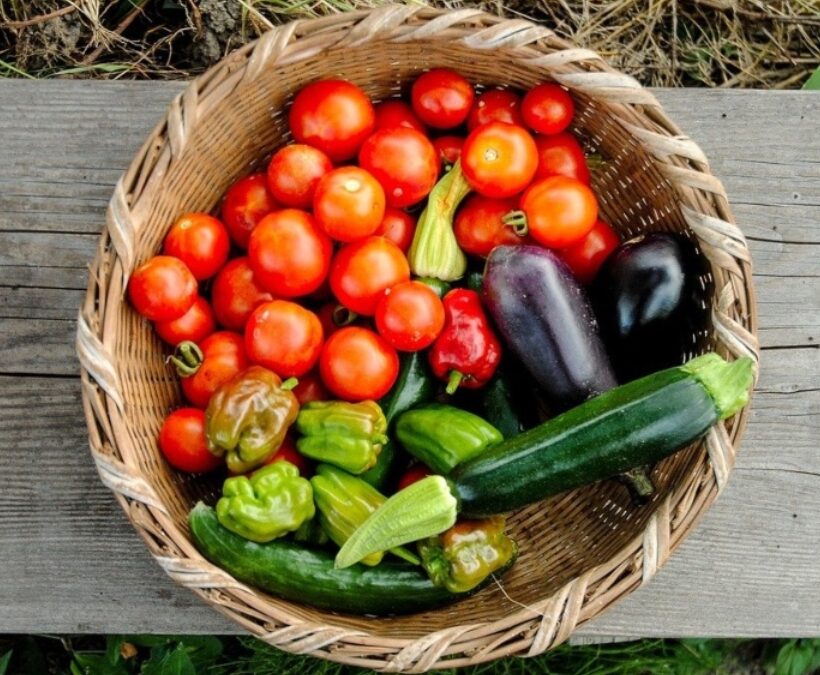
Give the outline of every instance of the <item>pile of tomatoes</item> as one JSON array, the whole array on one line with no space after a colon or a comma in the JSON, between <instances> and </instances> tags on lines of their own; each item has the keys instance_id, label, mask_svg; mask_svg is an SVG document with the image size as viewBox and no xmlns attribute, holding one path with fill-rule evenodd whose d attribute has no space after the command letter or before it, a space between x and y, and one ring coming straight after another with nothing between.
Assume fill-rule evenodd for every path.
<instances>
[{"instance_id":1,"label":"pile of tomatoes","mask_svg":"<svg viewBox=\"0 0 820 675\"><path fill-rule=\"evenodd\" d=\"M480 261L496 245L532 242L558 249L581 281L590 279L619 239L597 216L597 201L589 186L590 173L580 144L567 129L575 113L571 96L557 84L541 84L522 96L508 89L491 89L478 94L467 80L451 70L439 69L423 73L413 84L409 103L394 98L374 105L362 89L344 80L322 80L299 91L288 114L294 142L276 151L264 172L244 177L227 190L219 218L203 213L185 213L171 226L160 253L134 271L127 290L135 311L153 322L159 337L172 346L193 342L198 348L197 362L181 385L190 407L172 412L163 429L159 444L173 465L188 471L208 470L218 462L204 447L203 412L216 389L251 364L260 364L284 378L299 378L296 393L301 402L334 398L351 401L381 398L396 382L400 352L429 348L445 325L443 302L430 286L413 279L408 257L418 214L438 178L457 163L473 191L457 213L452 229L463 252Z\"/></svg>"}]
</instances>

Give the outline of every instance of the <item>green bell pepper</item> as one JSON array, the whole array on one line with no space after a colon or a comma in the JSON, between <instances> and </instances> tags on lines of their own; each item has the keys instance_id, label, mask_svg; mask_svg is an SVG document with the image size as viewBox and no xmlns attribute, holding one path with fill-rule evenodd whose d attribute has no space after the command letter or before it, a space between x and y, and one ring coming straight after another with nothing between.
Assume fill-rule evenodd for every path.
<instances>
[{"instance_id":1,"label":"green bell pepper","mask_svg":"<svg viewBox=\"0 0 820 675\"><path fill-rule=\"evenodd\" d=\"M465 410L444 404L429 404L422 407L407 411L400 416L396 424L396 435L398 440L410 453L430 467L434 472L446 475L459 464L480 454L487 449L503 440L501 433L494 427L482 418Z\"/></svg>"},{"instance_id":2,"label":"green bell pepper","mask_svg":"<svg viewBox=\"0 0 820 675\"><path fill-rule=\"evenodd\" d=\"M274 540L298 529L315 515L312 486L307 479L300 477L297 467L285 461L279 461L262 468L251 475L228 478L223 485L223 495L216 505L217 518L224 527L249 540L262 543Z\"/></svg>"},{"instance_id":3,"label":"green bell pepper","mask_svg":"<svg viewBox=\"0 0 820 675\"><path fill-rule=\"evenodd\" d=\"M382 447L388 440L386 419L379 405L372 401L353 403L338 401L314 401L303 406L296 420L296 427L302 435L297 441L297 449L303 455L315 460L333 465L358 475L375 465Z\"/></svg>"}]
</instances>

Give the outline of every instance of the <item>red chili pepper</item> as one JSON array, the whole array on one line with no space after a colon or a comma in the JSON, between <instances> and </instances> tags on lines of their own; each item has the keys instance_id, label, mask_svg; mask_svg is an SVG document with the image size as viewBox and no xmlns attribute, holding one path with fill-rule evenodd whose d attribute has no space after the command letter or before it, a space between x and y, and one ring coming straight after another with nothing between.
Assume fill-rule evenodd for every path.
<instances>
[{"instance_id":1,"label":"red chili pepper","mask_svg":"<svg viewBox=\"0 0 820 675\"><path fill-rule=\"evenodd\" d=\"M452 395L460 385L469 388L479 388L490 380L499 364L501 356L501 345L490 326L482 307L479 295L475 291L464 289L454 289L446 294L442 300L445 311L445 326L430 350L429 357L431 368L437 377L448 382L446 392Z\"/></svg>"}]
</instances>

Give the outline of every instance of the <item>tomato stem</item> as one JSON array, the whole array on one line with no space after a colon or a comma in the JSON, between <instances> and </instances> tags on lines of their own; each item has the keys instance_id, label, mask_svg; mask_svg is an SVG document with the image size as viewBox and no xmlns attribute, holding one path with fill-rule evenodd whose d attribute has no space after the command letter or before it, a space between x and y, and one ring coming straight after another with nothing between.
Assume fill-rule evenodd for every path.
<instances>
[{"instance_id":1,"label":"tomato stem","mask_svg":"<svg viewBox=\"0 0 820 675\"><path fill-rule=\"evenodd\" d=\"M333 322L336 326L343 327L351 324L358 318L358 314L347 308L342 305L337 305L334 309L331 316Z\"/></svg>"},{"instance_id":2,"label":"tomato stem","mask_svg":"<svg viewBox=\"0 0 820 675\"><path fill-rule=\"evenodd\" d=\"M194 375L199 369L204 359L204 354L195 342L189 341L183 341L176 346L174 354L168 357L167 361L174 365L179 376L184 378Z\"/></svg>"},{"instance_id":3,"label":"tomato stem","mask_svg":"<svg viewBox=\"0 0 820 675\"><path fill-rule=\"evenodd\" d=\"M522 210L513 210L508 213L502 218L502 222L513 229L513 230L518 236L523 237L527 235L529 231L526 213Z\"/></svg>"},{"instance_id":4,"label":"tomato stem","mask_svg":"<svg viewBox=\"0 0 820 675\"><path fill-rule=\"evenodd\" d=\"M462 381L464 377L463 373L457 370L451 370L448 377L447 385L445 389L447 394L452 395L456 392Z\"/></svg>"}]
</instances>

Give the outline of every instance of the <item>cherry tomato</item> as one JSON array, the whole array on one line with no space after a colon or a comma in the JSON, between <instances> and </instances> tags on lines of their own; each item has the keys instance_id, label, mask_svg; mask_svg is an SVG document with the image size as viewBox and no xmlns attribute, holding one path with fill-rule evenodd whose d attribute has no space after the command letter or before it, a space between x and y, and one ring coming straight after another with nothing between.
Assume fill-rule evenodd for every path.
<instances>
[{"instance_id":1,"label":"cherry tomato","mask_svg":"<svg viewBox=\"0 0 820 675\"><path fill-rule=\"evenodd\" d=\"M300 376L308 372L316 363L322 346L323 336L322 326L316 314L298 304L283 300L275 300L263 304L256 308L248 321L245 331L245 348L251 361L272 370L281 377Z\"/></svg>"},{"instance_id":2,"label":"cherry tomato","mask_svg":"<svg viewBox=\"0 0 820 675\"><path fill-rule=\"evenodd\" d=\"M205 409L213 393L223 384L248 367L249 363L246 355L243 337L237 333L226 331L221 331L212 334L203 340L199 345L203 355L202 363L193 375L181 378L181 386L187 400L195 407Z\"/></svg>"},{"instance_id":3,"label":"cherry tomato","mask_svg":"<svg viewBox=\"0 0 820 675\"><path fill-rule=\"evenodd\" d=\"M272 195L282 204L289 207L304 209L311 208L316 187L320 179L332 170L333 166L328 156L320 150L307 145L293 144L282 148L273 155L267 170L267 185Z\"/></svg>"},{"instance_id":4,"label":"cherry tomato","mask_svg":"<svg viewBox=\"0 0 820 675\"><path fill-rule=\"evenodd\" d=\"M161 452L169 463L178 470L195 473L204 473L215 469L223 463L222 458L213 454L208 450L205 432L205 415L202 410L195 408L180 408L170 413L164 421L159 434L158 441Z\"/></svg>"},{"instance_id":5,"label":"cherry tomato","mask_svg":"<svg viewBox=\"0 0 820 675\"><path fill-rule=\"evenodd\" d=\"M582 147L573 135L569 132L563 132L553 135L539 135L535 137L538 156L538 166L534 179L540 179L555 175L562 175L574 178L586 184L590 182L590 174Z\"/></svg>"},{"instance_id":6,"label":"cherry tomato","mask_svg":"<svg viewBox=\"0 0 820 675\"><path fill-rule=\"evenodd\" d=\"M163 248L164 254L176 257L183 261L198 281L208 279L219 271L227 261L230 250L230 239L227 229L220 221L205 213L190 213L182 216L173 224L165 238Z\"/></svg>"},{"instance_id":7,"label":"cherry tomato","mask_svg":"<svg viewBox=\"0 0 820 675\"><path fill-rule=\"evenodd\" d=\"M313 202L313 211L317 223L327 235L336 240L344 242L354 241L373 234L380 224L384 215L385 205L385 194L381 184L373 175L363 168L349 166L335 169L324 176L318 183Z\"/></svg>"},{"instance_id":8,"label":"cherry tomato","mask_svg":"<svg viewBox=\"0 0 820 675\"><path fill-rule=\"evenodd\" d=\"M581 239L574 244L558 251L559 256L565 261L580 282L587 285L593 281L600 267L608 257L620 244L620 237L608 224L598 219L591 230Z\"/></svg>"},{"instance_id":9,"label":"cherry tomato","mask_svg":"<svg viewBox=\"0 0 820 675\"><path fill-rule=\"evenodd\" d=\"M545 134L556 134L565 130L571 123L574 113L574 103L568 92L559 85L552 83L545 83L535 87L526 94L521 105L521 112L525 122L534 132Z\"/></svg>"},{"instance_id":10,"label":"cherry tomato","mask_svg":"<svg viewBox=\"0 0 820 675\"><path fill-rule=\"evenodd\" d=\"M454 223L454 232L459 245L468 254L486 258L495 246L527 243L527 239L518 235L512 227L503 222L503 217L517 208L517 202L514 198L493 199L476 194L469 196L456 215Z\"/></svg>"},{"instance_id":11,"label":"cherry tomato","mask_svg":"<svg viewBox=\"0 0 820 675\"><path fill-rule=\"evenodd\" d=\"M287 435L280 446L273 455L266 460L262 465L269 465L279 461L286 461L294 465L299 470L299 474L303 477L309 476L312 472L312 464L309 459L300 454L297 449L295 442L291 436Z\"/></svg>"},{"instance_id":12,"label":"cherry tomato","mask_svg":"<svg viewBox=\"0 0 820 675\"><path fill-rule=\"evenodd\" d=\"M234 243L243 250L247 248L250 232L264 216L279 208L268 189L266 177L260 173L248 176L234 183L226 192L221 211L223 221Z\"/></svg>"},{"instance_id":13,"label":"cherry tomato","mask_svg":"<svg viewBox=\"0 0 820 675\"><path fill-rule=\"evenodd\" d=\"M447 135L436 138L432 142L437 154L438 160L445 170L449 170L460 158L465 138L459 136Z\"/></svg>"},{"instance_id":14,"label":"cherry tomato","mask_svg":"<svg viewBox=\"0 0 820 675\"><path fill-rule=\"evenodd\" d=\"M477 97L470 111L467 121L467 127L470 132L479 126L494 121L498 121L523 126L524 121L520 111L521 99L517 94L505 89L493 89L484 92Z\"/></svg>"},{"instance_id":15,"label":"cherry tomato","mask_svg":"<svg viewBox=\"0 0 820 675\"><path fill-rule=\"evenodd\" d=\"M419 463L408 468L398 481L397 489L401 490L424 478L434 474L426 465Z\"/></svg>"},{"instance_id":16,"label":"cherry tomato","mask_svg":"<svg viewBox=\"0 0 820 675\"><path fill-rule=\"evenodd\" d=\"M332 398L322 382L319 374L317 370L312 371L300 377L297 386L292 390L300 405L315 401L326 401Z\"/></svg>"},{"instance_id":17,"label":"cherry tomato","mask_svg":"<svg viewBox=\"0 0 820 675\"><path fill-rule=\"evenodd\" d=\"M375 124L375 114L373 106L367 95L353 83L342 80L322 80L304 87L296 96L289 115L289 122L293 135L297 142L310 145L322 151L335 163L354 157L362 143L373 131Z\"/></svg>"},{"instance_id":18,"label":"cherry tomato","mask_svg":"<svg viewBox=\"0 0 820 675\"><path fill-rule=\"evenodd\" d=\"M312 216L304 211L293 209L283 209L267 216L255 228L249 241L248 256L255 280L263 288L280 297L294 297L310 294L320 288L328 272L332 253L332 242L316 224Z\"/></svg>"},{"instance_id":19,"label":"cherry tomato","mask_svg":"<svg viewBox=\"0 0 820 675\"><path fill-rule=\"evenodd\" d=\"M398 127L405 127L414 129L422 133L426 133L426 129L424 125L414 112L410 106L400 99L390 99L375 105L375 130L386 129Z\"/></svg>"},{"instance_id":20,"label":"cherry tomato","mask_svg":"<svg viewBox=\"0 0 820 675\"><path fill-rule=\"evenodd\" d=\"M325 338L334 333L341 328L352 323L356 320L356 314L352 312L347 308L333 300L322 305L316 312L322 326L323 332Z\"/></svg>"},{"instance_id":21,"label":"cherry tomato","mask_svg":"<svg viewBox=\"0 0 820 675\"><path fill-rule=\"evenodd\" d=\"M385 214L381 224L374 234L381 236L391 241L399 247L403 252L407 252L411 245L415 231L416 219L410 214L401 210L387 207Z\"/></svg>"},{"instance_id":22,"label":"cherry tomato","mask_svg":"<svg viewBox=\"0 0 820 675\"><path fill-rule=\"evenodd\" d=\"M458 126L466 120L474 100L474 91L472 85L464 78L452 70L440 68L431 70L421 75L412 85L411 98L413 110L424 123L438 129L446 129Z\"/></svg>"},{"instance_id":23,"label":"cherry tomato","mask_svg":"<svg viewBox=\"0 0 820 675\"><path fill-rule=\"evenodd\" d=\"M365 328L350 326L339 330L328 339L324 346L319 360L321 377L325 385L335 396L348 401L377 400L386 394L392 387L398 377L399 361L396 351L382 338L374 332Z\"/></svg>"},{"instance_id":24,"label":"cherry tomato","mask_svg":"<svg viewBox=\"0 0 820 675\"><path fill-rule=\"evenodd\" d=\"M532 136L522 127L502 122L491 122L472 131L465 141L462 151L461 160L462 169L467 180L476 191L485 196L495 198L509 197L523 190L531 181L537 168L537 149Z\"/></svg>"},{"instance_id":25,"label":"cherry tomato","mask_svg":"<svg viewBox=\"0 0 820 675\"><path fill-rule=\"evenodd\" d=\"M439 164L434 147L428 138L417 130L404 127L379 130L366 140L359 153L359 164L376 178L384 189L387 206L400 208L412 205L425 198L435 184L438 177Z\"/></svg>"},{"instance_id":26,"label":"cherry tomato","mask_svg":"<svg viewBox=\"0 0 820 675\"><path fill-rule=\"evenodd\" d=\"M157 333L167 344L176 345L184 341L191 341L197 343L201 341L216 330L214 313L209 303L203 297L197 297L194 303L188 311L179 318L167 321L156 322L154 326Z\"/></svg>"},{"instance_id":27,"label":"cherry tomato","mask_svg":"<svg viewBox=\"0 0 820 675\"><path fill-rule=\"evenodd\" d=\"M335 296L346 307L357 314L372 316L375 312L378 301L386 289L409 279L410 275L409 265L403 253L394 243L382 237L375 236L344 246L337 254L333 261L330 273L331 288Z\"/></svg>"},{"instance_id":28,"label":"cherry tomato","mask_svg":"<svg viewBox=\"0 0 820 675\"><path fill-rule=\"evenodd\" d=\"M254 309L259 305L273 299L272 295L266 291L256 282L248 257L240 257L229 261L225 267L218 273L213 282L211 292L213 310L217 320L224 328L241 332Z\"/></svg>"},{"instance_id":29,"label":"cherry tomato","mask_svg":"<svg viewBox=\"0 0 820 675\"><path fill-rule=\"evenodd\" d=\"M128 294L131 304L139 314L152 321L167 321L181 318L191 307L197 299L197 282L188 267L178 258L160 255L152 258L136 269L131 276L128 286Z\"/></svg>"},{"instance_id":30,"label":"cherry tomato","mask_svg":"<svg viewBox=\"0 0 820 675\"><path fill-rule=\"evenodd\" d=\"M379 334L392 346L397 350L410 352L422 350L432 344L443 328L445 320L444 308L441 300L433 289L419 281L407 281L392 287L380 299L376 309L375 322Z\"/></svg>"},{"instance_id":31,"label":"cherry tomato","mask_svg":"<svg viewBox=\"0 0 820 675\"><path fill-rule=\"evenodd\" d=\"M522 196L519 203L520 208L525 214L529 234L543 246L559 248L570 246L584 237L592 228L596 222L598 210L597 200L589 187L577 180L563 176L553 176L533 183Z\"/></svg>"}]
</instances>

